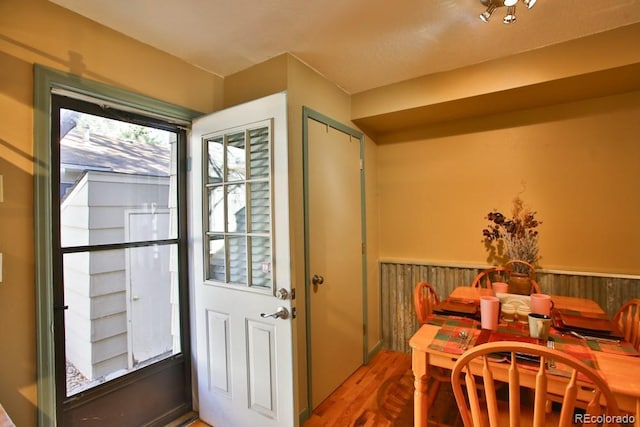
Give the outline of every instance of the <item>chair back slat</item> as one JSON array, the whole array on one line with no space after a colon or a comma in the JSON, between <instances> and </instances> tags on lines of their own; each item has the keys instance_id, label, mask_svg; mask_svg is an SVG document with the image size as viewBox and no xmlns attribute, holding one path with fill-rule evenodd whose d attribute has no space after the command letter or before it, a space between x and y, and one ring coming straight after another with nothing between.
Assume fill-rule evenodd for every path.
<instances>
[{"instance_id":1,"label":"chair back slat","mask_svg":"<svg viewBox=\"0 0 640 427\"><path fill-rule=\"evenodd\" d=\"M576 381L578 372L574 369L571 374L570 379L565 389L564 396L563 405L561 410L560 419L560 425L565 426L572 425L573 420L572 420L574 411L577 394L577 388Z\"/></svg>"},{"instance_id":2,"label":"chair back slat","mask_svg":"<svg viewBox=\"0 0 640 427\"><path fill-rule=\"evenodd\" d=\"M467 389L467 393L469 397L469 404L472 409L471 413L473 420L473 425L481 425L481 421L480 414L481 413L478 395L477 392L476 384L474 375L472 375L469 369L465 378L465 384Z\"/></svg>"},{"instance_id":3,"label":"chair back slat","mask_svg":"<svg viewBox=\"0 0 640 427\"><path fill-rule=\"evenodd\" d=\"M498 407L493 376L488 364L488 358L485 354L483 358L483 369L482 373L483 379L483 384L485 392L485 397L488 410L489 424L492 427L498 427Z\"/></svg>"},{"instance_id":4,"label":"chair back slat","mask_svg":"<svg viewBox=\"0 0 640 427\"><path fill-rule=\"evenodd\" d=\"M540 357L540 366L536 376L535 389L534 406L533 427L543 427L545 423L546 411L547 389L547 379L546 370L543 368L546 362L544 357Z\"/></svg>"},{"instance_id":5,"label":"chair back slat","mask_svg":"<svg viewBox=\"0 0 640 427\"><path fill-rule=\"evenodd\" d=\"M510 412L509 416L510 422L510 426L515 427L519 427L520 423L520 410L519 410L521 401L520 398L520 375L516 361L515 352L511 352L511 362L509 370L509 404Z\"/></svg>"}]
</instances>

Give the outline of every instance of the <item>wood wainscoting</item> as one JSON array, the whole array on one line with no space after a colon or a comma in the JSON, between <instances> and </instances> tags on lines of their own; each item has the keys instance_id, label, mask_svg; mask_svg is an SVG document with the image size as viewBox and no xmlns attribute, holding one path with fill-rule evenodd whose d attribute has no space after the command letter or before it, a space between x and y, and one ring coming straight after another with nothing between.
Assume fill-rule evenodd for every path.
<instances>
[{"instance_id":1,"label":"wood wainscoting","mask_svg":"<svg viewBox=\"0 0 640 427\"><path fill-rule=\"evenodd\" d=\"M380 264L383 348L403 352L410 352L408 341L418 328L417 322L413 307L412 296L413 288L419 281L426 280L434 286L439 296L443 298L450 294L455 287L462 285L470 286L475 276L485 267L448 266L422 263L385 262ZM640 279L632 276L546 271L536 271L536 278L543 293L581 297L595 300L611 317L624 302L632 298L640 298Z\"/></svg>"}]
</instances>

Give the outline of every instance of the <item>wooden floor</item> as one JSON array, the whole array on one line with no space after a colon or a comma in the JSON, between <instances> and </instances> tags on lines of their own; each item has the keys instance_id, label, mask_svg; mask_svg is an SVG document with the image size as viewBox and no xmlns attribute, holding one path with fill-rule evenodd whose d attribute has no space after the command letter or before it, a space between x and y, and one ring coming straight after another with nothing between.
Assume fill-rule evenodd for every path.
<instances>
[{"instance_id":1,"label":"wooden floor","mask_svg":"<svg viewBox=\"0 0 640 427\"><path fill-rule=\"evenodd\" d=\"M312 412L311 416L301 427L318 427L322 426L343 427L409 427L413 426L413 375L411 369L411 354L382 350L365 366L361 367ZM450 388L442 387L430 413L430 424L461 425L458 416L458 411ZM189 425L189 427L209 427L205 422L197 421Z\"/></svg>"},{"instance_id":2,"label":"wooden floor","mask_svg":"<svg viewBox=\"0 0 640 427\"><path fill-rule=\"evenodd\" d=\"M410 354L382 350L372 359L368 365L361 367L353 374L335 391L313 411L311 417L304 423L303 427L334 426L413 426L413 376L411 370L411 358Z\"/></svg>"}]
</instances>

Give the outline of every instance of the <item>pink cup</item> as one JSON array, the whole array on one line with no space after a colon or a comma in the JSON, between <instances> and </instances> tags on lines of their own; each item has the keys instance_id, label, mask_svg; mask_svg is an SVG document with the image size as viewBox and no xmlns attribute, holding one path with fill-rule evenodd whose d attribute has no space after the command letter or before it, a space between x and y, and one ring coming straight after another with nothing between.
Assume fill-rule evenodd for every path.
<instances>
[{"instance_id":1,"label":"pink cup","mask_svg":"<svg viewBox=\"0 0 640 427\"><path fill-rule=\"evenodd\" d=\"M540 314L550 316L554 305L553 301L549 295L543 294L534 294L536 293L530 295L531 301L530 305L531 309L531 313Z\"/></svg>"},{"instance_id":2,"label":"pink cup","mask_svg":"<svg viewBox=\"0 0 640 427\"><path fill-rule=\"evenodd\" d=\"M493 291L496 293L507 293L508 291L508 284L503 282L493 282L492 285Z\"/></svg>"},{"instance_id":3,"label":"pink cup","mask_svg":"<svg viewBox=\"0 0 640 427\"><path fill-rule=\"evenodd\" d=\"M481 296L480 299L481 325L482 329L486 329L495 331L497 329L500 310L500 301L498 297L492 296Z\"/></svg>"}]
</instances>

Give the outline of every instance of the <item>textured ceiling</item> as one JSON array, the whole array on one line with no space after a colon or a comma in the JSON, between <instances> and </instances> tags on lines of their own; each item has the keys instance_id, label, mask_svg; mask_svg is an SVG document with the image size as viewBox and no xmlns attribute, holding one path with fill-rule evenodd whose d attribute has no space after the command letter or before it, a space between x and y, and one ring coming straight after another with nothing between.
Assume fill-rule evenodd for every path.
<instances>
[{"instance_id":1,"label":"textured ceiling","mask_svg":"<svg viewBox=\"0 0 640 427\"><path fill-rule=\"evenodd\" d=\"M325 0L126 0L49 0L55 3L218 75L224 77L288 51L351 94L420 76L470 65L640 22L640 0L541 0L529 11L519 2L516 24L508 25L501 24L505 9L500 7L488 24L477 18L484 8L478 0Z\"/></svg>"}]
</instances>

